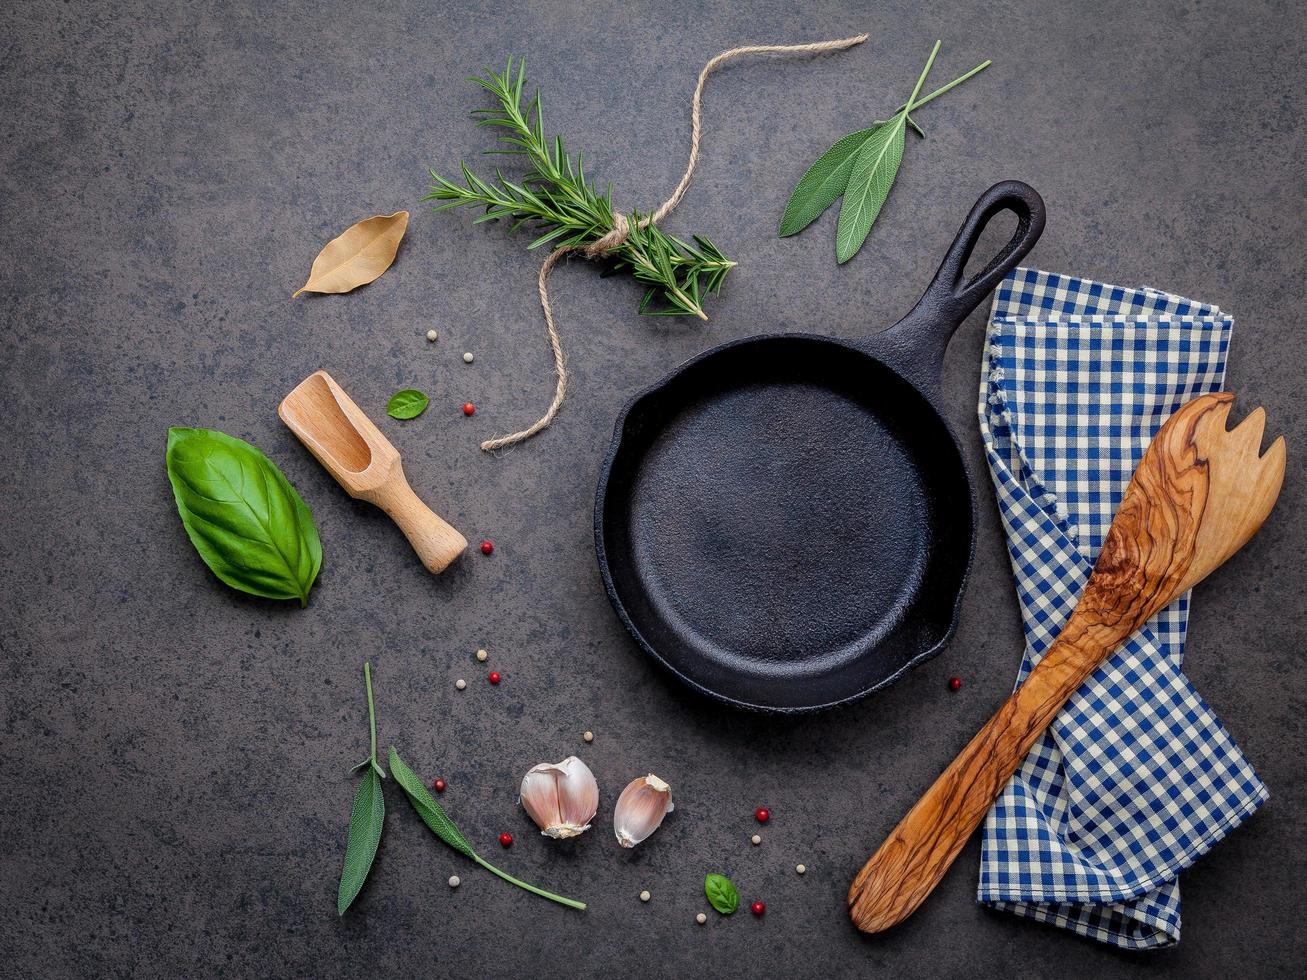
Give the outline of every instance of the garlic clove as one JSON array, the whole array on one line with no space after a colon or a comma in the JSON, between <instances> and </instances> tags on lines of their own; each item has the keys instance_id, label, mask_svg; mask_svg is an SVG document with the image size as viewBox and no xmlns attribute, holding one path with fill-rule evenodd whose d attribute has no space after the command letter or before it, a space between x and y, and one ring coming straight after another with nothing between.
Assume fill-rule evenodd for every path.
<instances>
[{"instance_id":1,"label":"garlic clove","mask_svg":"<svg viewBox=\"0 0 1307 980\"><path fill-rule=\"evenodd\" d=\"M614 813L614 829L618 842L622 847L631 848L647 839L661 824L666 814L674 810L669 784L653 774L638 778L629 783L618 798Z\"/></svg>"},{"instance_id":2,"label":"garlic clove","mask_svg":"<svg viewBox=\"0 0 1307 980\"><path fill-rule=\"evenodd\" d=\"M567 771L560 780L559 801L561 823L564 828L576 828L574 836L588 829L597 812L599 803L599 791L596 779L587 765L577 757L571 755L560 765Z\"/></svg>"},{"instance_id":3,"label":"garlic clove","mask_svg":"<svg viewBox=\"0 0 1307 980\"><path fill-rule=\"evenodd\" d=\"M520 789L520 802L545 835L558 840L578 836L589 828L598 808L599 797L597 782L589 767L577 757L571 756L556 764L539 764L527 772L522 781Z\"/></svg>"}]
</instances>

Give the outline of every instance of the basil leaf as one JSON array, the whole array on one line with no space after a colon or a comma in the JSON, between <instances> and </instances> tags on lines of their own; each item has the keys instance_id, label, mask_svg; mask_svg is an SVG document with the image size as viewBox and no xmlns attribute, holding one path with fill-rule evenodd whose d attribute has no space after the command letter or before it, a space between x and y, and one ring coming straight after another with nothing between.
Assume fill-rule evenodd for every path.
<instances>
[{"instance_id":1,"label":"basil leaf","mask_svg":"<svg viewBox=\"0 0 1307 980\"><path fill-rule=\"evenodd\" d=\"M466 856L475 860L477 856L469 843L442 808L431 795L424 784L400 758L392 745L389 755L390 774L406 793L410 802L424 823L447 845Z\"/></svg>"},{"instance_id":2,"label":"basil leaf","mask_svg":"<svg viewBox=\"0 0 1307 980\"><path fill-rule=\"evenodd\" d=\"M372 866L381 836L384 820L384 800L381 781L375 769L369 768L365 773L355 794L342 873L338 893L338 915L343 915L360 891Z\"/></svg>"},{"instance_id":3,"label":"basil leaf","mask_svg":"<svg viewBox=\"0 0 1307 980\"><path fill-rule=\"evenodd\" d=\"M848 135L829 148L807 171L796 186L788 202L778 230L778 237L788 237L802 230L815 220L845 192L858 152L866 140L885 124L878 122L870 128Z\"/></svg>"},{"instance_id":4,"label":"basil leaf","mask_svg":"<svg viewBox=\"0 0 1307 980\"><path fill-rule=\"evenodd\" d=\"M905 139L905 114L901 113L873 133L864 143L854 159L852 171L845 191L837 226L836 241L837 262L844 263L854 256L863 244L891 189L902 159Z\"/></svg>"},{"instance_id":5,"label":"basil leaf","mask_svg":"<svg viewBox=\"0 0 1307 980\"><path fill-rule=\"evenodd\" d=\"M739 893L728 877L717 874L708 874L705 878L705 892L708 900L714 909L723 915L730 915L738 909L739 903Z\"/></svg>"},{"instance_id":6,"label":"basil leaf","mask_svg":"<svg viewBox=\"0 0 1307 980\"><path fill-rule=\"evenodd\" d=\"M387 414L396 419L405 420L416 418L426 409L429 403L429 398L423 392L413 389L402 389L391 396L387 406Z\"/></svg>"},{"instance_id":7,"label":"basil leaf","mask_svg":"<svg viewBox=\"0 0 1307 980\"><path fill-rule=\"evenodd\" d=\"M272 599L299 599L303 607L322 562L321 542L310 511L281 471L255 446L215 430L170 427L166 453L167 470L181 520L198 554L221 581L238 590Z\"/></svg>"}]
</instances>

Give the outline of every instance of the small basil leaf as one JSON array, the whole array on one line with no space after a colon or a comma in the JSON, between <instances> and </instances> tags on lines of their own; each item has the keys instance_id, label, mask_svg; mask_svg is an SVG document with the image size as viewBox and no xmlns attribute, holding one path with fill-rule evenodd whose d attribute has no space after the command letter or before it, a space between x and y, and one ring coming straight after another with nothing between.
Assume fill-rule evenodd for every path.
<instances>
[{"instance_id":1,"label":"small basil leaf","mask_svg":"<svg viewBox=\"0 0 1307 980\"><path fill-rule=\"evenodd\" d=\"M724 915L730 915L738 909L739 903L739 894L732 882L725 876L717 874L708 874L705 878L705 892L709 902L715 910Z\"/></svg>"},{"instance_id":2,"label":"small basil leaf","mask_svg":"<svg viewBox=\"0 0 1307 980\"><path fill-rule=\"evenodd\" d=\"M404 791L423 822L446 844L467 857L476 859L476 855L470 844L416 775L400 758L392 745L389 755L391 775Z\"/></svg>"},{"instance_id":3,"label":"small basil leaf","mask_svg":"<svg viewBox=\"0 0 1307 980\"><path fill-rule=\"evenodd\" d=\"M209 568L227 585L250 594L276 599L299 599L303 607L322 563L321 543L310 510L280 470L257 447L218 431L198 428L169 428L165 463L179 514L192 544Z\"/></svg>"},{"instance_id":4,"label":"small basil leaf","mask_svg":"<svg viewBox=\"0 0 1307 980\"><path fill-rule=\"evenodd\" d=\"M364 774L355 795L348 833L347 845L338 893L338 915L343 915L363 886L374 860L381 836L384 820L384 800L381 781L375 769L369 768Z\"/></svg>"},{"instance_id":5,"label":"small basil leaf","mask_svg":"<svg viewBox=\"0 0 1307 980\"><path fill-rule=\"evenodd\" d=\"M829 148L807 171L796 186L788 202L778 229L778 237L786 237L796 234L815 220L845 192L858 151L883 123L878 122L870 128L848 135Z\"/></svg>"},{"instance_id":6,"label":"small basil leaf","mask_svg":"<svg viewBox=\"0 0 1307 980\"><path fill-rule=\"evenodd\" d=\"M391 396L387 406L387 414L396 419L406 420L415 418L424 412L429 403L429 398L423 392L413 389L402 389Z\"/></svg>"}]
</instances>

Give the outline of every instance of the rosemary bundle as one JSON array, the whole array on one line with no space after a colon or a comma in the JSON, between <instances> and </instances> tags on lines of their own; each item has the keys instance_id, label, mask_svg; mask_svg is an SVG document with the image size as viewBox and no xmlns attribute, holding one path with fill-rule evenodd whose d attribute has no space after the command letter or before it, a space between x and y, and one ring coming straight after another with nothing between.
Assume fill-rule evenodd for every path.
<instances>
[{"instance_id":1,"label":"rosemary bundle","mask_svg":"<svg viewBox=\"0 0 1307 980\"><path fill-rule=\"evenodd\" d=\"M462 163L462 186L431 171L435 183L425 200L441 202L434 211L473 205L485 209L479 221L511 221L511 231L530 223L539 233L529 247L553 246L538 273L538 288L557 380L554 396L541 418L522 430L483 441L480 447L488 453L520 443L548 427L558 415L567 391L568 377L561 341L552 312L548 286L549 273L562 258L574 251L589 259L608 259L611 272L627 271L649 287L640 303L640 314L670 316L694 315L706 321L703 302L708 294L718 294L727 273L735 265L709 240L695 235L691 244L663 232L658 226L685 195L697 165L701 135L702 94L708 76L719 67L747 54L818 54L846 49L867 41L867 34L833 40L783 45L751 45L728 49L710 58L700 73L691 100L690 152L685 172L670 197L649 213L634 211L627 215L613 210L611 185L601 194L586 177L582 153L573 160L557 135L551 142L545 135L541 97L538 89L524 108L525 62L509 57L505 71L471 79L492 94L497 105L473 112L480 126L498 127L501 146L489 152L525 157L529 172L516 183L496 168L493 180L482 179Z\"/></svg>"},{"instance_id":2,"label":"rosemary bundle","mask_svg":"<svg viewBox=\"0 0 1307 980\"><path fill-rule=\"evenodd\" d=\"M613 272L627 271L649 287L639 307L640 314L672 316L693 315L706 320L702 302L709 293L717 294L728 271L735 265L708 239L695 235L692 245L659 229L654 215L633 211L627 217L613 211L611 183L601 194L585 173L582 152L573 159L565 150L562 136L545 137L541 94L537 89L524 108L525 63L510 56L505 71L471 79L492 94L497 105L473 111L479 126L498 127L501 147L486 152L525 157L529 170L519 182L508 179L497 167L492 181L481 178L462 164L462 185L430 172L435 183L425 200L442 202L434 211L470 206L485 208L477 222L504 220L511 222L511 231L529 223L542 232L527 247L579 250L589 258L609 258Z\"/></svg>"}]
</instances>

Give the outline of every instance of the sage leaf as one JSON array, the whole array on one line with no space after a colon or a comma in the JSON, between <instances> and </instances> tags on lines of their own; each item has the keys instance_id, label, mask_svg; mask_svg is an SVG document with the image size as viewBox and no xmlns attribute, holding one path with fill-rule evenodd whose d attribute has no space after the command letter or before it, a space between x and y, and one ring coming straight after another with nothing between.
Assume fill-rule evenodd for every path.
<instances>
[{"instance_id":1,"label":"sage leaf","mask_svg":"<svg viewBox=\"0 0 1307 980\"><path fill-rule=\"evenodd\" d=\"M444 843L465 856L475 860L477 856L471 846L437 801L431 795L424 784L400 758L392 745L389 755L390 771L397 784L402 788L421 819Z\"/></svg>"},{"instance_id":2,"label":"sage leaf","mask_svg":"<svg viewBox=\"0 0 1307 980\"><path fill-rule=\"evenodd\" d=\"M855 158L838 219L836 238L836 261L842 264L854 256L865 241L891 189L901 161L905 142L904 118L901 114L883 126L864 143Z\"/></svg>"},{"instance_id":3,"label":"sage leaf","mask_svg":"<svg viewBox=\"0 0 1307 980\"><path fill-rule=\"evenodd\" d=\"M381 780L375 768L368 768L359 784L354 800L343 867L338 892L337 913L342 916L357 896L367 878L378 848L384 821L384 800Z\"/></svg>"},{"instance_id":4,"label":"sage leaf","mask_svg":"<svg viewBox=\"0 0 1307 980\"><path fill-rule=\"evenodd\" d=\"M836 253L838 262L845 263L860 249L889 194L902 161L906 126L925 137L910 114L986 69L992 63L987 60L924 97L917 98L941 46L937 41L911 95L887 122L874 122L872 127L846 136L831 147L809 168L792 194L778 228L778 235L783 238L796 233L818 218L841 194L843 198L837 229Z\"/></svg>"},{"instance_id":5,"label":"sage leaf","mask_svg":"<svg viewBox=\"0 0 1307 980\"><path fill-rule=\"evenodd\" d=\"M444 843L502 879L533 894L581 911L587 907L584 903L555 894L522 881L494 866L477 854L443 809L435 800L422 782L400 758L392 745L389 757L391 774L402 788L421 819Z\"/></svg>"},{"instance_id":6,"label":"sage leaf","mask_svg":"<svg viewBox=\"0 0 1307 980\"><path fill-rule=\"evenodd\" d=\"M804 229L818 217L845 192L858 152L866 141L885 124L878 122L870 128L846 136L833 145L809 168L793 191L779 225L778 237L788 237Z\"/></svg>"},{"instance_id":7,"label":"sage leaf","mask_svg":"<svg viewBox=\"0 0 1307 980\"><path fill-rule=\"evenodd\" d=\"M845 193L837 226L836 253L838 263L845 263L861 248L891 189L902 159L906 127L910 111L918 105L917 98L942 44L937 40L910 96L893 117L864 144L857 154Z\"/></svg>"},{"instance_id":8,"label":"sage leaf","mask_svg":"<svg viewBox=\"0 0 1307 980\"><path fill-rule=\"evenodd\" d=\"M415 418L425 411L429 403L429 398L422 392L415 389L403 389L392 395L388 402L387 409L387 414L395 419L406 420Z\"/></svg>"},{"instance_id":9,"label":"sage leaf","mask_svg":"<svg viewBox=\"0 0 1307 980\"><path fill-rule=\"evenodd\" d=\"M730 915L738 909L739 903L739 895L736 888L729 878L723 875L710 873L705 876L705 892L709 902L715 910L724 915Z\"/></svg>"},{"instance_id":10,"label":"sage leaf","mask_svg":"<svg viewBox=\"0 0 1307 980\"><path fill-rule=\"evenodd\" d=\"M174 427L169 429L165 462L179 515L196 552L220 580L231 587L250 594L273 599L298 599L304 607L322 563L321 543L311 512L281 471L255 446L216 430Z\"/></svg>"},{"instance_id":11,"label":"sage leaf","mask_svg":"<svg viewBox=\"0 0 1307 980\"><path fill-rule=\"evenodd\" d=\"M389 215L379 215L359 221L325 246L314 260L308 280L291 298L297 298L303 291L335 294L346 293L375 280L387 270L393 262L407 226L409 214L406 210Z\"/></svg>"}]
</instances>

